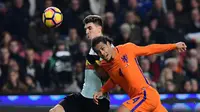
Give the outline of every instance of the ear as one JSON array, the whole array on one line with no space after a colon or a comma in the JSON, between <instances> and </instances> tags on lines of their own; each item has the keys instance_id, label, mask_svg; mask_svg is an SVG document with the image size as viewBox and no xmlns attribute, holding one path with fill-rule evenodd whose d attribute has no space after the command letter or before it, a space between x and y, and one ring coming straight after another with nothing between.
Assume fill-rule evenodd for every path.
<instances>
[{"instance_id":1,"label":"ear","mask_svg":"<svg viewBox=\"0 0 200 112\"><path fill-rule=\"evenodd\" d=\"M102 31L102 26L99 26L101 31Z\"/></svg>"},{"instance_id":2,"label":"ear","mask_svg":"<svg viewBox=\"0 0 200 112\"><path fill-rule=\"evenodd\" d=\"M107 41L106 45L111 46L111 44Z\"/></svg>"},{"instance_id":3,"label":"ear","mask_svg":"<svg viewBox=\"0 0 200 112\"><path fill-rule=\"evenodd\" d=\"M102 32L102 27L100 26L98 26L99 31Z\"/></svg>"}]
</instances>

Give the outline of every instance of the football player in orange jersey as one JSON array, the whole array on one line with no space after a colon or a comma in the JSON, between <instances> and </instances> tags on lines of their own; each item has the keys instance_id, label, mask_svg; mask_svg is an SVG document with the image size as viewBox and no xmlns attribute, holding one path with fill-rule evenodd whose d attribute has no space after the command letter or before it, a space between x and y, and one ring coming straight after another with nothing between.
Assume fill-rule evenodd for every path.
<instances>
[{"instance_id":1,"label":"football player in orange jersey","mask_svg":"<svg viewBox=\"0 0 200 112\"><path fill-rule=\"evenodd\" d=\"M99 98L106 92L115 87L115 85L119 85L129 96L130 100L126 101L119 107L117 112L167 112L167 111L162 105L160 99L159 93L152 87L150 85L148 81L144 76L142 71L138 63L137 58L139 56L151 55L154 54L161 53L176 49L180 52L181 52L185 51L187 47L185 43L181 42L180 42L173 44L154 44L142 47L136 45L132 43L128 43L121 45L115 47L115 48L111 47L112 42L108 37L104 36L100 36L98 37L93 39L92 44L92 46L94 50L101 58L106 60L101 62L100 66L102 66L107 73L108 73L110 77L109 79L99 91L95 93L93 97L95 102L95 103L99 104L98 99Z\"/></svg>"}]
</instances>

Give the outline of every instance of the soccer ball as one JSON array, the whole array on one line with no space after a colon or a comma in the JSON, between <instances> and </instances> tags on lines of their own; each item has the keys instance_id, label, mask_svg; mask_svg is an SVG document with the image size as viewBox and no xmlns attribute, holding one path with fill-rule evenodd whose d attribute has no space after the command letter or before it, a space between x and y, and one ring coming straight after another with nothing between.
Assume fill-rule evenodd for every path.
<instances>
[{"instance_id":1,"label":"soccer ball","mask_svg":"<svg viewBox=\"0 0 200 112\"><path fill-rule=\"evenodd\" d=\"M45 25L50 28L55 28L61 25L61 24L63 20L63 15L60 10L61 9L59 9L56 7L49 7L45 9L43 15L42 16L42 20Z\"/></svg>"}]
</instances>

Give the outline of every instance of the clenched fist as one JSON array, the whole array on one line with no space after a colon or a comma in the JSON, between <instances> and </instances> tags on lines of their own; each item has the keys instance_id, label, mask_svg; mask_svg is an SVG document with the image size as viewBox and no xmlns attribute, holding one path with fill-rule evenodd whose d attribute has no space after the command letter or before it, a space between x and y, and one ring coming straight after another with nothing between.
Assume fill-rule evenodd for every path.
<instances>
[{"instance_id":1,"label":"clenched fist","mask_svg":"<svg viewBox=\"0 0 200 112\"><path fill-rule=\"evenodd\" d=\"M186 45L184 42L178 42L177 44L176 42L176 47L179 52L183 52L186 51L187 46Z\"/></svg>"}]
</instances>

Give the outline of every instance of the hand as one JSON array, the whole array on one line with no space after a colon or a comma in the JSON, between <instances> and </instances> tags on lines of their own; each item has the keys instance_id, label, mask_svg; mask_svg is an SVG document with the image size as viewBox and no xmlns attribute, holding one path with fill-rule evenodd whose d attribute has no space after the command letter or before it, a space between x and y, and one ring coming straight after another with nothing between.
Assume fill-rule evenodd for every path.
<instances>
[{"instance_id":1,"label":"hand","mask_svg":"<svg viewBox=\"0 0 200 112\"><path fill-rule=\"evenodd\" d=\"M57 104L56 106L49 110L49 112L64 112L65 111L63 107L61 105Z\"/></svg>"},{"instance_id":2,"label":"hand","mask_svg":"<svg viewBox=\"0 0 200 112\"><path fill-rule=\"evenodd\" d=\"M93 98L95 103L98 105L98 100L102 95L103 97L103 92L99 91L99 92L94 93Z\"/></svg>"},{"instance_id":3,"label":"hand","mask_svg":"<svg viewBox=\"0 0 200 112\"><path fill-rule=\"evenodd\" d=\"M186 51L187 46L186 45L184 42L178 42L177 44L176 42L176 47L179 52L183 52Z\"/></svg>"}]
</instances>

